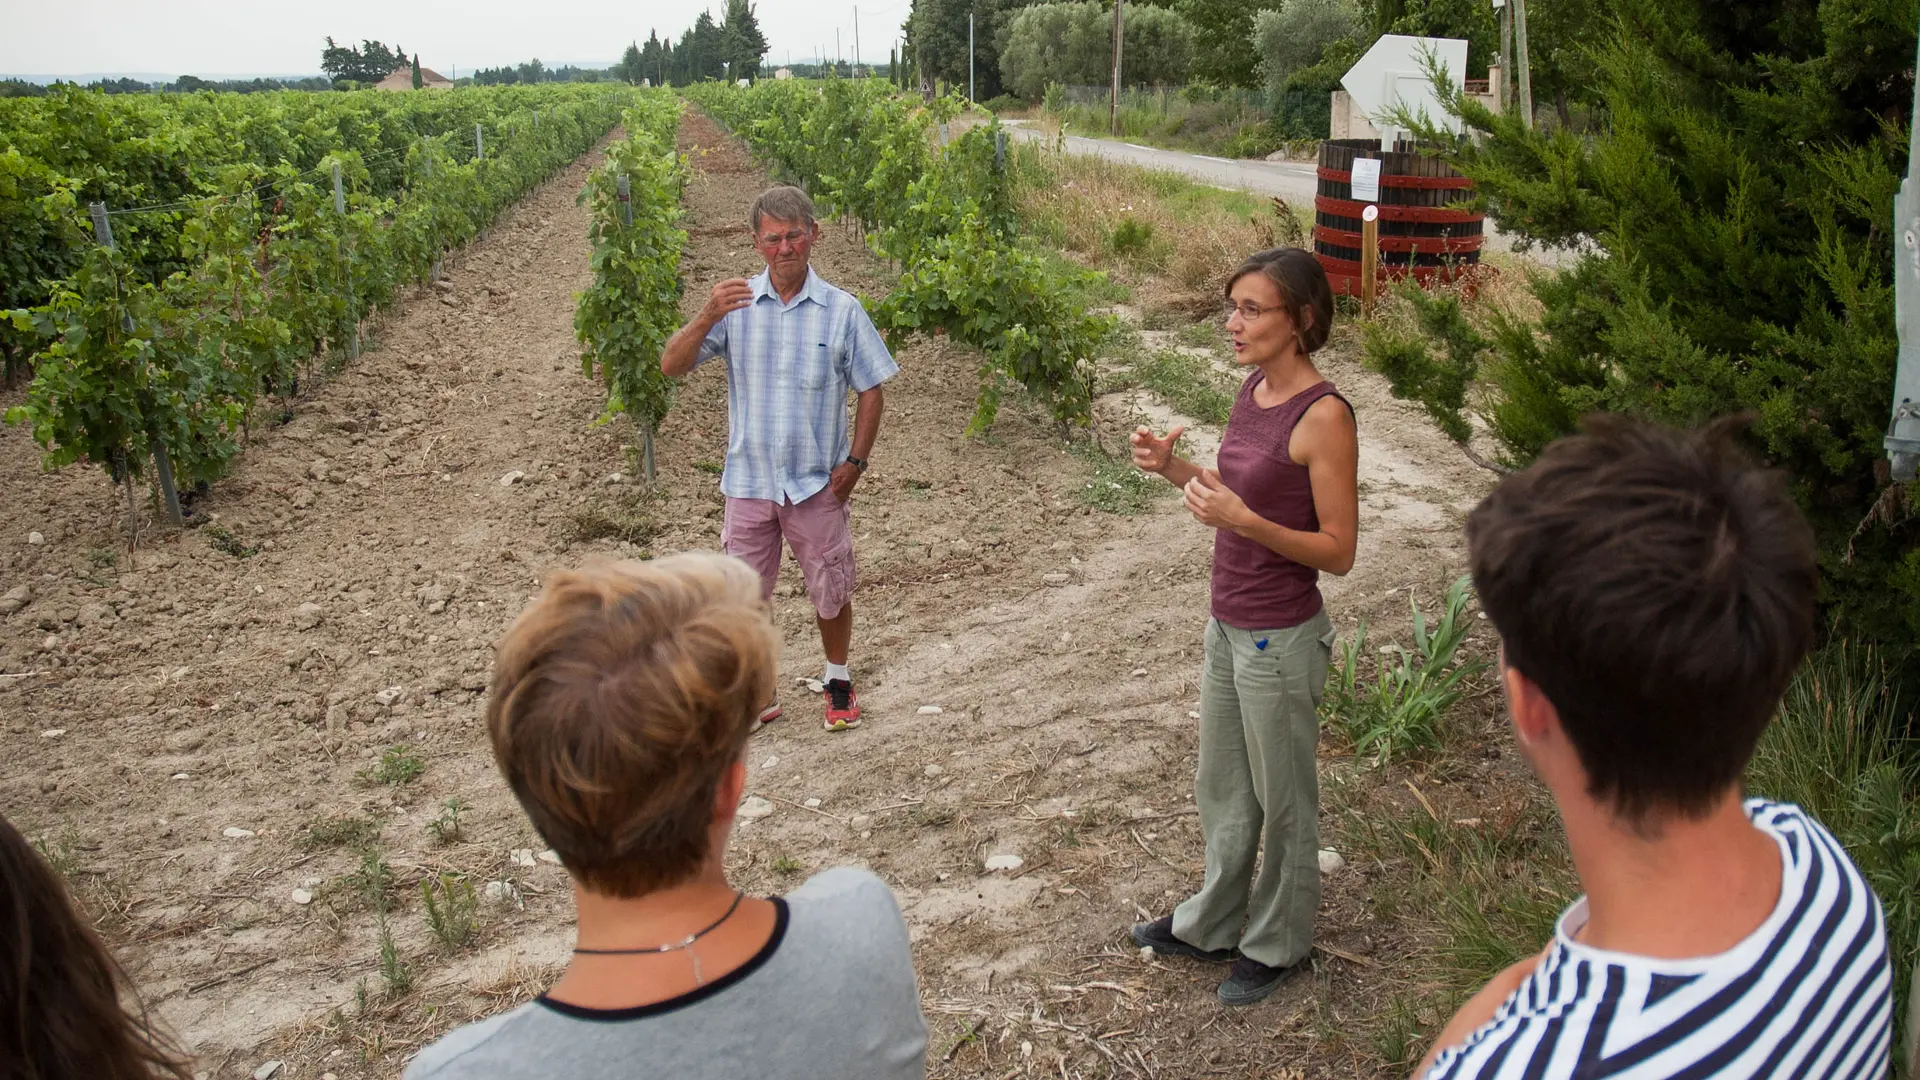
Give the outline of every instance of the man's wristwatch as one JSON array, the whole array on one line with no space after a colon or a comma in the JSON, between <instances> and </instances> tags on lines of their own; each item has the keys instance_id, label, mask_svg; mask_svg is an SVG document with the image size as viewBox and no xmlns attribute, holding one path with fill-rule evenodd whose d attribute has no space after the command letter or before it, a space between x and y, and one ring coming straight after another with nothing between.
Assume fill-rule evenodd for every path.
<instances>
[{"instance_id":1,"label":"man's wristwatch","mask_svg":"<svg viewBox=\"0 0 1920 1080\"><path fill-rule=\"evenodd\" d=\"M868 463L866 459L850 456L845 460L850 464L854 465L860 472L864 473L868 467Z\"/></svg>"}]
</instances>

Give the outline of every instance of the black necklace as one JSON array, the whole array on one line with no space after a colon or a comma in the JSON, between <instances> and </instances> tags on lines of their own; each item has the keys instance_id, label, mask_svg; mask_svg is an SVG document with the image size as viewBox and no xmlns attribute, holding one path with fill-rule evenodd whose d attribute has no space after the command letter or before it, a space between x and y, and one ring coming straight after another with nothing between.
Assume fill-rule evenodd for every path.
<instances>
[{"instance_id":1,"label":"black necklace","mask_svg":"<svg viewBox=\"0 0 1920 1080\"><path fill-rule=\"evenodd\" d=\"M657 955L690 949L699 939L724 924L737 910L744 898L744 893L736 892L732 903L723 915L708 926L690 935L680 942L653 947L610 949L586 948L576 946L573 951L577 955ZM689 957L692 962L697 985L704 985L698 955L690 952Z\"/></svg>"}]
</instances>

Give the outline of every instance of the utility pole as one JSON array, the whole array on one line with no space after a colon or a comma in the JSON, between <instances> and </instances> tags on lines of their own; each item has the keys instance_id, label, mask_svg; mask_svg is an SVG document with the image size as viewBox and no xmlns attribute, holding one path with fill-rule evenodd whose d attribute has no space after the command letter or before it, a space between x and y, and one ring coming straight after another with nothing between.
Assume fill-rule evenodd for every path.
<instances>
[{"instance_id":1,"label":"utility pole","mask_svg":"<svg viewBox=\"0 0 1920 1080\"><path fill-rule=\"evenodd\" d=\"M855 50L853 57L854 77L859 78L859 67L861 60L861 53L859 41L858 14L857 6L853 8L854 22Z\"/></svg>"},{"instance_id":2,"label":"utility pole","mask_svg":"<svg viewBox=\"0 0 1920 1080\"><path fill-rule=\"evenodd\" d=\"M1533 130L1533 103L1531 87L1525 0L1510 0L1514 7L1513 21L1517 48L1519 102L1523 123L1528 130Z\"/></svg>"},{"instance_id":3,"label":"utility pole","mask_svg":"<svg viewBox=\"0 0 1920 1080\"><path fill-rule=\"evenodd\" d=\"M1118 99L1120 92L1122 76L1123 28L1123 0L1114 0L1112 38L1112 80L1110 102L1110 135L1120 136L1120 127L1118 121Z\"/></svg>"},{"instance_id":4,"label":"utility pole","mask_svg":"<svg viewBox=\"0 0 1920 1080\"><path fill-rule=\"evenodd\" d=\"M969 88L968 99L971 103L975 99L975 19L974 12L970 8L969 15Z\"/></svg>"},{"instance_id":5,"label":"utility pole","mask_svg":"<svg viewBox=\"0 0 1920 1080\"><path fill-rule=\"evenodd\" d=\"M1512 6L1504 0L1495 0L1499 10L1500 38L1498 60L1500 76L1494 89L1497 112L1503 113L1507 110L1511 96L1509 90L1512 80L1512 53L1513 35Z\"/></svg>"},{"instance_id":6,"label":"utility pole","mask_svg":"<svg viewBox=\"0 0 1920 1080\"><path fill-rule=\"evenodd\" d=\"M1895 193L1892 236L1906 249L1894 259L1895 326L1898 344L1890 423L1883 443L1890 460L1892 478L1896 483L1912 481L1920 464L1920 265L1914 261L1920 254L1920 127L1910 130L1908 174ZM1907 1073L1911 1078L1920 1067L1920 998L1910 993L1907 1026ZM1914 114L1920 117L1920 84L1915 85ZM1920 963L1915 964L1913 986L1920 989Z\"/></svg>"}]
</instances>

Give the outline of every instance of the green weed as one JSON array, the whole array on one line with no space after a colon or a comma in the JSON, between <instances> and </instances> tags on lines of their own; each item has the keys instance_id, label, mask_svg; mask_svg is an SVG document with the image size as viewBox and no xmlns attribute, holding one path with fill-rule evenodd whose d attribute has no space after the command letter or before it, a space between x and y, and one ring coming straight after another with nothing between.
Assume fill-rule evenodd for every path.
<instances>
[{"instance_id":1,"label":"green weed","mask_svg":"<svg viewBox=\"0 0 1920 1080\"><path fill-rule=\"evenodd\" d=\"M713 475L721 475L724 471L723 463L705 460L698 460L693 463L694 468L699 471Z\"/></svg>"},{"instance_id":2,"label":"green weed","mask_svg":"<svg viewBox=\"0 0 1920 1080\"><path fill-rule=\"evenodd\" d=\"M201 532L208 537L210 543L213 548L232 557L243 559L253 556L263 550L261 545L246 545L224 526L218 523L210 523L201 527Z\"/></svg>"},{"instance_id":3,"label":"green weed","mask_svg":"<svg viewBox=\"0 0 1920 1080\"><path fill-rule=\"evenodd\" d=\"M394 875L380 848L371 845L361 849L361 863L360 868L341 879L341 885L382 916L388 910L391 893L394 887Z\"/></svg>"},{"instance_id":4,"label":"green weed","mask_svg":"<svg viewBox=\"0 0 1920 1080\"><path fill-rule=\"evenodd\" d=\"M1132 379L1175 410L1198 421L1218 426L1227 424L1237 393L1237 386L1217 370L1209 360L1173 350L1165 350L1135 359L1128 369Z\"/></svg>"},{"instance_id":5,"label":"green weed","mask_svg":"<svg viewBox=\"0 0 1920 1080\"><path fill-rule=\"evenodd\" d=\"M454 951L470 943L478 931L477 913L478 907L477 896L469 880L460 874L443 873L434 878L422 879L421 886L426 920L432 936L448 951Z\"/></svg>"},{"instance_id":6,"label":"green weed","mask_svg":"<svg viewBox=\"0 0 1920 1080\"><path fill-rule=\"evenodd\" d=\"M774 873L786 876L801 872L804 868L803 864L795 858L783 854L775 857L769 862L769 869Z\"/></svg>"},{"instance_id":7,"label":"green weed","mask_svg":"<svg viewBox=\"0 0 1920 1080\"><path fill-rule=\"evenodd\" d=\"M362 848L378 841L380 826L368 817L344 815L332 817L317 817L304 826L299 835L299 842L302 848L310 851L326 848Z\"/></svg>"},{"instance_id":8,"label":"green weed","mask_svg":"<svg viewBox=\"0 0 1920 1080\"><path fill-rule=\"evenodd\" d=\"M1130 515L1142 512L1149 506L1152 499L1172 493L1174 489L1159 478L1143 473L1124 458L1110 457L1095 446L1084 445L1076 448L1075 453L1090 466L1091 475L1076 493L1079 502L1102 512L1119 515Z\"/></svg>"},{"instance_id":9,"label":"green weed","mask_svg":"<svg viewBox=\"0 0 1920 1080\"><path fill-rule=\"evenodd\" d=\"M376 764L355 774L357 779L366 784L382 784L390 786L402 786L415 780L424 772L425 763L409 745L401 744L386 749Z\"/></svg>"},{"instance_id":10,"label":"green weed","mask_svg":"<svg viewBox=\"0 0 1920 1080\"><path fill-rule=\"evenodd\" d=\"M1391 1068L1404 1069L1412 1065L1425 1049L1426 1041L1416 1005L1406 993L1396 993L1369 1025L1368 1042L1374 1056Z\"/></svg>"},{"instance_id":11,"label":"green weed","mask_svg":"<svg viewBox=\"0 0 1920 1080\"><path fill-rule=\"evenodd\" d=\"M1342 645L1340 659L1323 700L1322 713L1349 739L1357 756L1373 755L1382 763L1412 752L1434 750L1440 747L1440 722L1463 694L1466 683L1488 667L1487 663L1457 655L1470 627L1465 612L1469 599L1469 578L1461 577L1446 592L1441 617L1430 632L1417 601L1411 601L1415 652L1394 645L1389 658L1382 658L1377 681L1370 686L1360 681L1359 672L1366 643L1366 623Z\"/></svg>"},{"instance_id":12,"label":"green weed","mask_svg":"<svg viewBox=\"0 0 1920 1080\"><path fill-rule=\"evenodd\" d=\"M943 827L952 823L956 817L955 812L951 807L942 805L931 805L922 803L909 808L906 815L908 822L918 827L927 828Z\"/></svg>"},{"instance_id":13,"label":"green weed","mask_svg":"<svg viewBox=\"0 0 1920 1080\"><path fill-rule=\"evenodd\" d=\"M378 931L380 972L390 994L402 995L412 988L415 976L412 967L401 955L386 921L382 916Z\"/></svg>"},{"instance_id":14,"label":"green weed","mask_svg":"<svg viewBox=\"0 0 1920 1080\"><path fill-rule=\"evenodd\" d=\"M427 829L437 845L445 846L459 841L462 837L461 813L470 807L458 797L445 800L442 804L441 814L427 824Z\"/></svg>"}]
</instances>

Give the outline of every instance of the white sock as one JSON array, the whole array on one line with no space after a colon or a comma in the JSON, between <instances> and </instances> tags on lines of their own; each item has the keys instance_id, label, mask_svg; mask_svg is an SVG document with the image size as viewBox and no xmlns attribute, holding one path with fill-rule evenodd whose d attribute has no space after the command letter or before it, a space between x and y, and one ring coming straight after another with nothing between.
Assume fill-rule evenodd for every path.
<instances>
[{"instance_id":1,"label":"white sock","mask_svg":"<svg viewBox=\"0 0 1920 1080\"><path fill-rule=\"evenodd\" d=\"M851 683L850 669L845 665L834 664L829 662L826 666L825 682L831 682L835 680L842 680Z\"/></svg>"}]
</instances>

